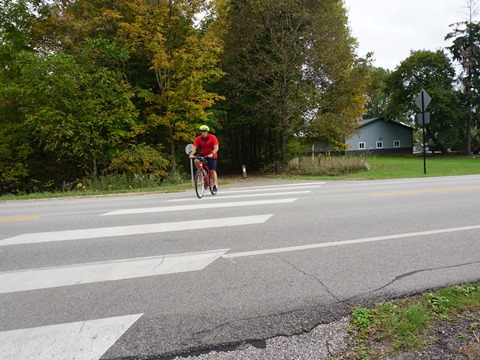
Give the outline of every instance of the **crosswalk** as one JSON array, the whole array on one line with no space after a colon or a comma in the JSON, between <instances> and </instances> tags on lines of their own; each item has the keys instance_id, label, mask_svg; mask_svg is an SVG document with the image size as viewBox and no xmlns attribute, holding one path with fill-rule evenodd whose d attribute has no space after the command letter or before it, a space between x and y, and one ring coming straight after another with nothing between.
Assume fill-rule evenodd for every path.
<instances>
[{"instance_id":1,"label":"crosswalk","mask_svg":"<svg viewBox=\"0 0 480 360\"><path fill-rule=\"evenodd\" d=\"M0 272L0 296L38 290L77 286L83 284L103 283L127 279L134 279L178 273L200 271L221 257L228 253L230 249L212 249L199 252L184 253L69 264L65 265L15 270ZM98 359L134 324L142 317L141 313L74 322L47 325L39 327L2 330L2 322L0 318L0 359L36 360L51 359ZM132 241L145 234L165 234L174 232L254 225L260 226L276 215L270 213L257 215L213 218L206 215L202 220L189 220L148 224L127 225L40 232L21 233L0 240L0 261L2 254L2 250L8 247L37 246L44 244L69 244L76 240L99 239L114 241L118 237ZM324 182L307 182L267 186L233 188L219 192L216 196L206 197L200 201L192 196L182 194L175 198L166 200L159 206L151 207L118 209L97 215L107 220L121 218L128 222L129 217L140 214L169 213L241 207L256 207L262 205L287 205L297 201L299 196L308 194L312 191L321 187Z\"/></svg>"}]
</instances>

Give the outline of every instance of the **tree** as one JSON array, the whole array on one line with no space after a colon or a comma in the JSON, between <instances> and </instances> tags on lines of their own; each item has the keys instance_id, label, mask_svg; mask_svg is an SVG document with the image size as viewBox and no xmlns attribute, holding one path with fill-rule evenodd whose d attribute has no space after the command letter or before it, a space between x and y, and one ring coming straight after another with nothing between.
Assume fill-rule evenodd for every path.
<instances>
[{"instance_id":1,"label":"tree","mask_svg":"<svg viewBox=\"0 0 480 360\"><path fill-rule=\"evenodd\" d=\"M423 50L419 51L412 51L410 56L402 62L391 74L388 80L388 91L390 95L390 100L386 112L387 119L394 119L406 122L415 127L416 115L419 111L415 103L415 98L423 88L433 98L427 110L431 113L431 123L425 127L428 138L445 152L449 149L458 149L462 141L462 106L458 95L453 87L455 72L451 62L443 51L439 50L435 52Z\"/></svg>"},{"instance_id":2,"label":"tree","mask_svg":"<svg viewBox=\"0 0 480 360\"><path fill-rule=\"evenodd\" d=\"M119 24L121 30L118 35L118 40L123 41L130 48L133 55L147 60L148 68L156 81L154 86L142 87L137 93L145 102L145 131L155 133L160 128L166 128L170 151L172 172L176 172L176 143L189 141L201 122L210 122L208 109L221 97L213 92L207 91L207 86L217 81L223 74L217 67L218 57L223 48L217 33L219 27L215 25L215 19L209 18L209 26L199 29L194 26L195 16L208 5L222 7L222 2L194 1L164 1L152 2L145 0L137 0L126 4L130 12Z\"/></svg>"},{"instance_id":3,"label":"tree","mask_svg":"<svg viewBox=\"0 0 480 360\"><path fill-rule=\"evenodd\" d=\"M59 159L68 158L83 164L90 174L94 176L98 174L97 165L99 160L103 163L108 163L115 154L115 147L136 135L135 122L136 113L130 98L134 95L128 84L121 79L121 75L108 70L89 67L92 63L85 60L94 58L91 50L76 56L61 54L53 54L45 57L28 52L19 53L15 63L17 74L16 85L12 85L9 91L17 93L18 109L17 117L34 136L34 141L46 151L54 152ZM96 50L100 50L96 44L91 44Z\"/></svg>"},{"instance_id":4,"label":"tree","mask_svg":"<svg viewBox=\"0 0 480 360\"><path fill-rule=\"evenodd\" d=\"M390 71L382 68L371 68L371 74L370 76L371 80L367 89L366 96L367 96L366 107L366 111L363 116L364 119L367 119L379 117L385 117L385 111L388 105L389 97L387 91L387 85L388 79L391 73Z\"/></svg>"},{"instance_id":5,"label":"tree","mask_svg":"<svg viewBox=\"0 0 480 360\"><path fill-rule=\"evenodd\" d=\"M445 40L452 39L454 44L448 48L452 54L454 59L460 63L462 67L462 72L460 76L460 80L463 87L463 91L467 106L469 110L465 120L466 142L466 154L471 156L472 148L471 143L472 135L477 136L478 123L478 111L480 104L480 71L479 67L480 57L480 24L473 22L473 18L476 14L476 1L472 0L467 0L467 7L469 12L467 21L457 23L453 24L454 30L446 36Z\"/></svg>"},{"instance_id":6,"label":"tree","mask_svg":"<svg viewBox=\"0 0 480 360\"><path fill-rule=\"evenodd\" d=\"M31 134L25 127L23 122L18 113L19 107L19 99L22 95L22 90L17 87L17 73L15 69L15 60L19 53L32 50L30 29L35 21L29 1L23 0L5 0L0 8L0 142L0 193L7 191L24 188L28 181L32 166L32 158L36 152L35 146L31 142Z\"/></svg>"},{"instance_id":7,"label":"tree","mask_svg":"<svg viewBox=\"0 0 480 360\"><path fill-rule=\"evenodd\" d=\"M225 41L225 55L223 59L223 68L228 75L224 82L226 94L230 101L227 105L228 123L225 127L242 125L246 136L255 136L236 142L250 144L257 158L279 154L281 160L286 161L287 140L293 136L309 133L315 137L339 144L340 137L346 136L354 131L356 117L361 115L364 102L362 94L366 78L365 63L355 57L354 51L356 44L354 39L350 37L343 1L332 0L317 2L293 0L279 2L271 0L250 0L246 1L233 1L228 23L228 35ZM252 134L259 132L263 134L261 138Z\"/></svg>"}]
</instances>

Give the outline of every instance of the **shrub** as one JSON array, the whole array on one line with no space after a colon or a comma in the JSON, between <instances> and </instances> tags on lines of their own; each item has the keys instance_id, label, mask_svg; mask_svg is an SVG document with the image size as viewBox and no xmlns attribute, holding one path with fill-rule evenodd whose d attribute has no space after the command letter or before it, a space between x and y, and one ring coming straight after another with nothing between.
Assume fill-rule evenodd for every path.
<instances>
[{"instance_id":1,"label":"shrub","mask_svg":"<svg viewBox=\"0 0 480 360\"><path fill-rule=\"evenodd\" d=\"M159 151L145 144L140 144L133 148L122 151L120 154L113 159L108 170L137 176L142 175L152 175L158 177L166 175L166 169L169 163L169 161L165 159Z\"/></svg>"}]
</instances>

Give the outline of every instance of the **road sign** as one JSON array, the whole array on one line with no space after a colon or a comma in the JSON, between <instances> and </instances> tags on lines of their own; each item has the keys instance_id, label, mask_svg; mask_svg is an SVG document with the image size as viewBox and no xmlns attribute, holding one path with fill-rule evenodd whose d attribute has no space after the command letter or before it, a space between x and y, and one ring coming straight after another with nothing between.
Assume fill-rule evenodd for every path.
<instances>
[{"instance_id":1,"label":"road sign","mask_svg":"<svg viewBox=\"0 0 480 360\"><path fill-rule=\"evenodd\" d=\"M425 125L430 123L430 112L425 112L425 113L417 115L417 121L418 125L422 125L424 123Z\"/></svg>"},{"instance_id":2,"label":"road sign","mask_svg":"<svg viewBox=\"0 0 480 360\"><path fill-rule=\"evenodd\" d=\"M430 96L426 91L422 89L420 93L417 96L415 100L415 102L420 110L423 112L425 111L429 104L432 98Z\"/></svg>"}]
</instances>

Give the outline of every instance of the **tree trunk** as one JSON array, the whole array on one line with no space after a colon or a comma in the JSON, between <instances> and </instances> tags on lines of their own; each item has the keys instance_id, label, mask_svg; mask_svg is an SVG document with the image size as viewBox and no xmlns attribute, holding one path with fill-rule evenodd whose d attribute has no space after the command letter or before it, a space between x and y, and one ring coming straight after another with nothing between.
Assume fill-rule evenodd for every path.
<instances>
[{"instance_id":1,"label":"tree trunk","mask_svg":"<svg viewBox=\"0 0 480 360\"><path fill-rule=\"evenodd\" d=\"M175 175L176 173L176 159L175 148L175 144L173 136L173 126L170 126L169 128L169 132L171 144L171 171L172 175Z\"/></svg>"}]
</instances>

